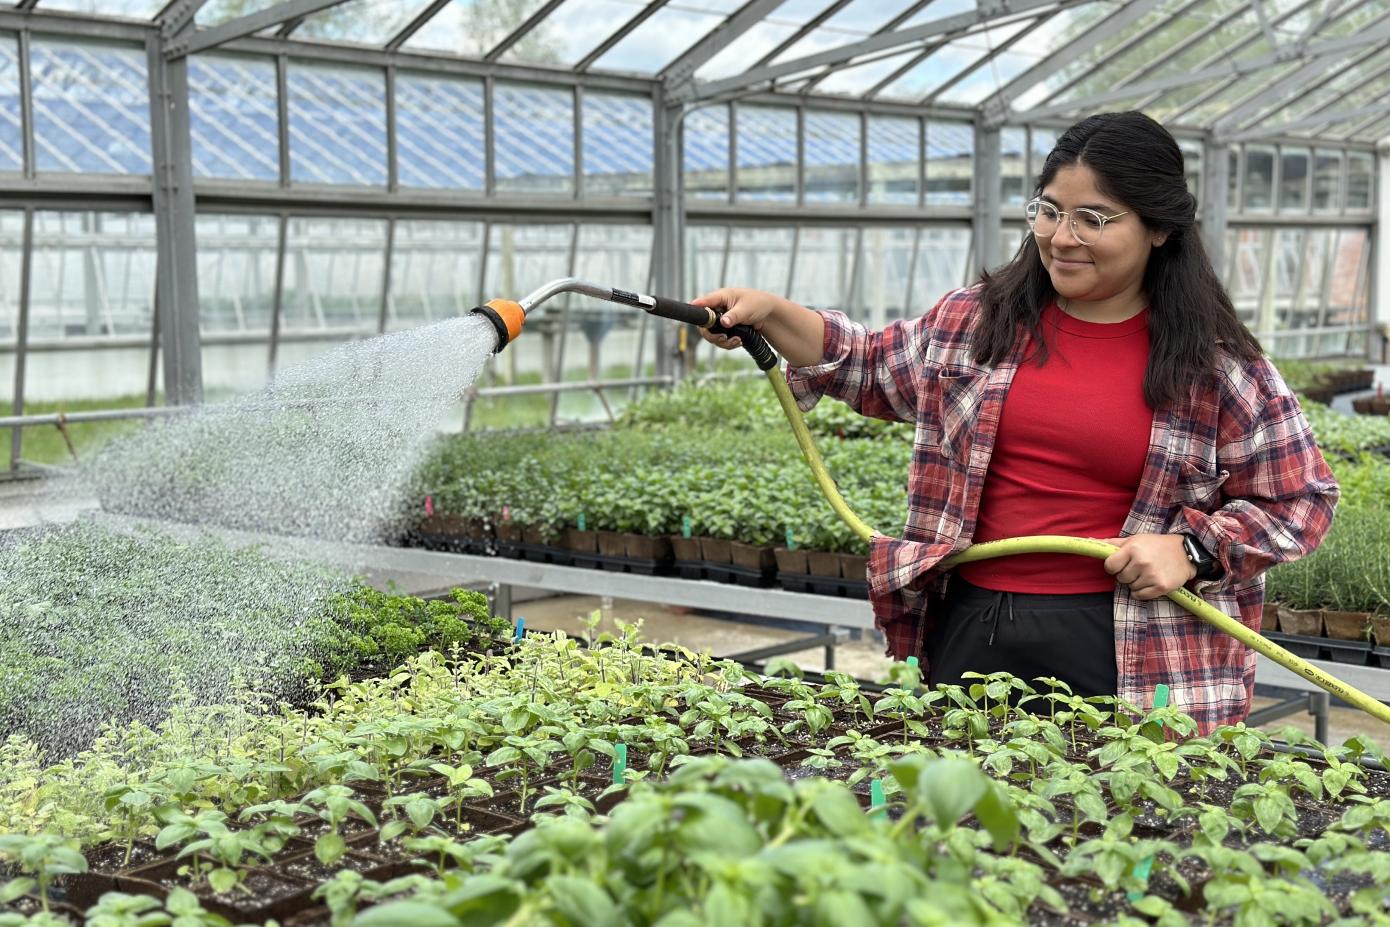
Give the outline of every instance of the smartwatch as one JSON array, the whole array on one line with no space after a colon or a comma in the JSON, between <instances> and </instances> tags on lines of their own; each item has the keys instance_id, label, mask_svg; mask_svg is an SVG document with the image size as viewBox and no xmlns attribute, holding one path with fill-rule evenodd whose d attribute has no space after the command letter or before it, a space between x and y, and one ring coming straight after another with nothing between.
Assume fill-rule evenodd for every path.
<instances>
[{"instance_id":1,"label":"smartwatch","mask_svg":"<svg viewBox=\"0 0 1390 927\"><path fill-rule=\"evenodd\" d=\"M1218 579L1224 574L1224 570L1215 558L1200 542L1195 535L1188 533L1182 534L1184 552L1187 558L1196 570L1195 580L1205 581Z\"/></svg>"}]
</instances>

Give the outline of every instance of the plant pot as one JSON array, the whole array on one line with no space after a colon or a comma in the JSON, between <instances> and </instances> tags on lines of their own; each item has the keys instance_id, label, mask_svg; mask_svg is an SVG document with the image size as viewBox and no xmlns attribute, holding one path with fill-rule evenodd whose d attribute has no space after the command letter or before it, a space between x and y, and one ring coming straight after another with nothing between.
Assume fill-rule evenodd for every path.
<instances>
[{"instance_id":1,"label":"plant pot","mask_svg":"<svg viewBox=\"0 0 1390 927\"><path fill-rule=\"evenodd\" d=\"M769 573L776 568L776 560L772 547L764 547L737 542L730 542L730 549L731 562L746 569Z\"/></svg>"},{"instance_id":2,"label":"plant pot","mask_svg":"<svg viewBox=\"0 0 1390 927\"><path fill-rule=\"evenodd\" d=\"M670 560L672 553L672 543L667 537L654 537L636 534L626 534L625 539L625 546L626 556L631 559L661 561Z\"/></svg>"},{"instance_id":3,"label":"plant pot","mask_svg":"<svg viewBox=\"0 0 1390 927\"><path fill-rule=\"evenodd\" d=\"M1352 405L1356 413L1381 416L1390 415L1390 397L1380 396L1371 396L1352 400Z\"/></svg>"},{"instance_id":4,"label":"plant pot","mask_svg":"<svg viewBox=\"0 0 1390 927\"><path fill-rule=\"evenodd\" d=\"M1262 613L1261 631L1269 631L1278 629L1278 616L1279 606L1272 603L1264 603Z\"/></svg>"},{"instance_id":5,"label":"plant pot","mask_svg":"<svg viewBox=\"0 0 1390 927\"><path fill-rule=\"evenodd\" d=\"M1372 627L1372 634L1377 647L1390 648L1390 615L1372 614L1370 619Z\"/></svg>"},{"instance_id":6,"label":"plant pot","mask_svg":"<svg viewBox=\"0 0 1390 927\"><path fill-rule=\"evenodd\" d=\"M808 574L807 550L799 548L794 550L779 547L774 549L774 556L779 572L802 575Z\"/></svg>"},{"instance_id":7,"label":"plant pot","mask_svg":"<svg viewBox=\"0 0 1390 927\"><path fill-rule=\"evenodd\" d=\"M867 582L867 556L855 554L839 554L841 572L841 576L847 580L862 582Z\"/></svg>"},{"instance_id":8,"label":"plant pot","mask_svg":"<svg viewBox=\"0 0 1390 927\"><path fill-rule=\"evenodd\" d=\"M671 536L670 542L675 560L690 562L698 562L701 558L700 540L696 538L688 538L681 536Z\"/></svg>"},{"instance_id":9,"label":"plant pot","mask_svg":"<svg viewBox=\"0 0 1390 927\"><path fill-rule=\"evenodd\" d=\"M598 549L597 542L597 532L572 528L566 528L563 537L563 545L571 551L582 553L596 553Z\"/></svg>"},{"instance_id":10,"label":"plant pot","mask_svg":"<svg viewBox=\"0 0 1390 927\"><path fill-rule=\"evenodd\" d=\"M701 559L709 563L722 564L731 562L730 540L704 537L700 539Z\"/></svg>"},{"instance_id":11,"label":"plant pot","mask_svg":"<svg viewBox=\"0 0 1390 927\"><path fill-rule=\"evenodd\" d=\"M501 541L514 543L522 541L522 526L517 522L509 519L496 524L496 537Z\"/></svg>"},{"instance_id":12,"label":"plant pot","mask_svg":"<svg viewBox=\"0 0 1390 927\"><path fill-rule=\"evenodd\" d=\"M522 539L525 543L538 546L547 546L551 543L553 536L551 529L545 525L527 525L522 532Z\"/></svg>"},{"instance_id":13,"label":"plant pot","mask_svg":"<svg viewBox=\"0 0 1390 927\"><path fill-rule=\"evenodd\" d=\"M840 554L812 550L807 552L808 573L817 576L839 578L841 574Z\"/></svg>"},{"instance_id":14,"label":"plant pot","mask_svg":"<svg viewBox=\"0 0 1390 927\"><path fill-rule=\"evenodd\" d=\"M1311 637L1321 637L1323 627L1322 610L1299 610L1291 609L1280 606L1278 610L1279 628L1282 633Z\"/></svg>"},{"instance_id":15,"label":"plant pot","mask_svg":"<svg viewBox=\"0 0 1390 927\"><path fill-rule=\"evenodd\" d=\"M1323 619L1327 638L1346 641L1367 641L1370 625L1370 614L1362 612L1348 612L1323 610Z\"/></svg>"},{"instance_id":16,"label":"plant pot","mask_svg":"<svg viewBox=\"0 0 1390 927\"><path fill-rule=\"evenodd\" d=\"M626 556L626 544L624 535L614 531L598 531L597 535L598 551L602 556L622 558Z\"/></svg>"}]
</instances>

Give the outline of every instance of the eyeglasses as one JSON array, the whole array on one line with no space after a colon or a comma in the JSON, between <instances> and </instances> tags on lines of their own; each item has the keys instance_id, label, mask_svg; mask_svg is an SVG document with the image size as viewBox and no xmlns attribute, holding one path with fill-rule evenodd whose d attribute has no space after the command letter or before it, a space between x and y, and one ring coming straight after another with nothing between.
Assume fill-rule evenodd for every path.
<instances>
[{"instance_id":1,"label":"eyeglasses","mask_svg":"<svg viewBox=\"0 0 1390 927\"><path fill-rule=\"evenodd\" d=\"M1051 238L1060 226L1062 216L1068 216L1071 234L1081 243L1088 246L1097 244L1101 239L1106 223L1127 214L1128 210L1108 217L1088 208L1077 208L1069 213L1058 209L1049 202L1035 198L1025 205L1025 217L1034 235L1041 238Z\"/></svg>"}]
</instances>

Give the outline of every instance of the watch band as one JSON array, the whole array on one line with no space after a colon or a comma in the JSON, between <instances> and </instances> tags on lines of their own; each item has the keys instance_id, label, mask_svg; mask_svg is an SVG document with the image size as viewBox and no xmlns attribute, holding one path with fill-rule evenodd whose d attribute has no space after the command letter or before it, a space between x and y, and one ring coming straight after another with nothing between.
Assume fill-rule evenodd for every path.
<instances>
[{"instance_id":1,"label":"watch band","mask_svg":"<svg viewBox=\"0 0 1390 927\"><path fill-rule=\"evenodd\" d=\"M1216 559L1201 543L1192 533L1183 533L1183 547L1188 560L1193 564L1196 570L1195 579L1203 581L1219 578L1224 572Z\"/></svg>"}]
</instances>

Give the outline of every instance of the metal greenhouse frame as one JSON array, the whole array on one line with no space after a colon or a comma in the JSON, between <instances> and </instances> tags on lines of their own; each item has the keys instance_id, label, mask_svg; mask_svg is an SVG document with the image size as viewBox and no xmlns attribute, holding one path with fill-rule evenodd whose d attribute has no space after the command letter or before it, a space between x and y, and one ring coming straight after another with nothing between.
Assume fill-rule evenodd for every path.
<instances>
[{"instance_id":1,"label":"metal greenhouse frame","mask_svg":"<svg viewBox=\"0 0 1390 927\"><path fill-rule=\"evenodd\" d=\"M10 471L19 471L24 426L155 414L203 401L215 356L218 383L268 376L288 354L454 314L476 301L567 272L605 273L667 295L741 280L843 307L879 325L1002 261L1022 232L1016 210L1056 133L1084 113L1141 107L1172 128L1187 153L1205 241L1252 328L1275 353L1364 355L1384 352L1386 259L1376 231L1386 203L1381 177L1390 127L1390 3L1375 0L173 0L22 0L0 11L0 328L12 378ZM560 417L562 393L592 392L609 415L612 390L667 382L694 369L694 350L671 331L573 304L542 326L535 384L484 387L475 399L549 393L548 423ZM28 400L123 355L148 408L28 415ZM602 356L616 331L629 360ZM589 356L568 344L582 334Z\"/></svg>"}]
</instances>

